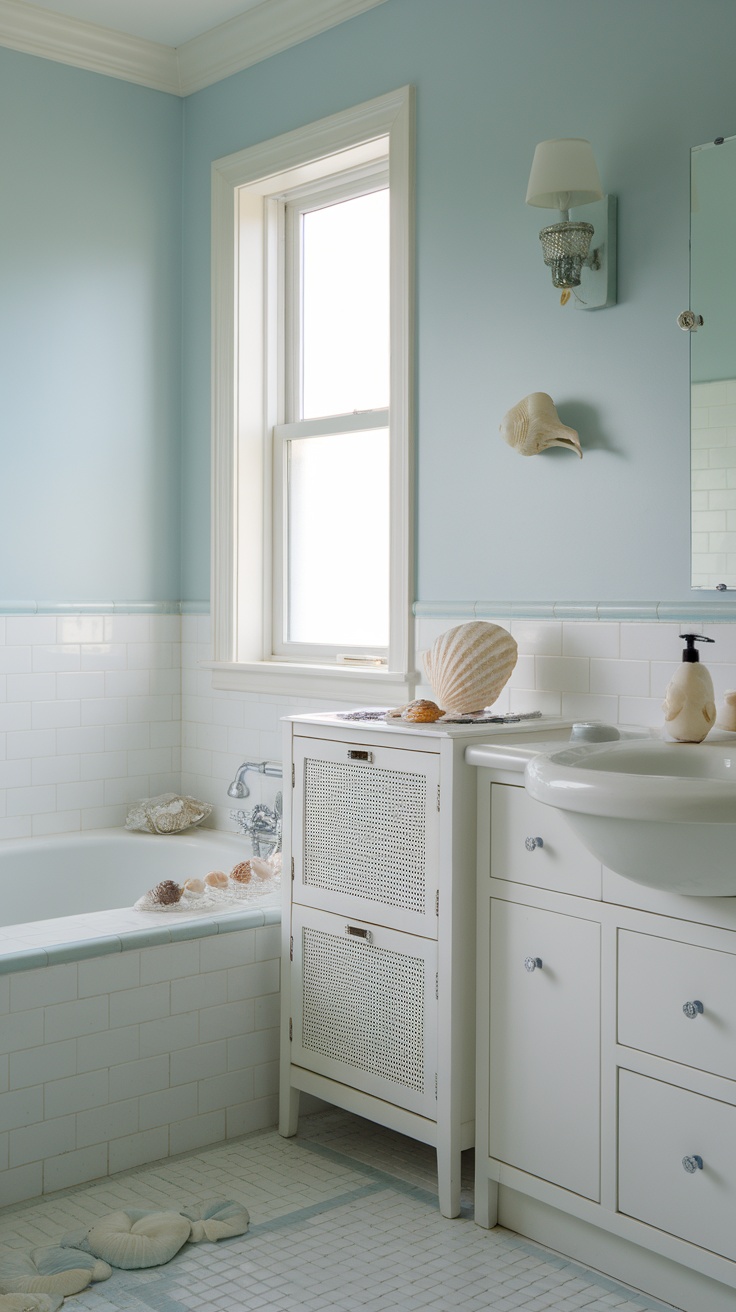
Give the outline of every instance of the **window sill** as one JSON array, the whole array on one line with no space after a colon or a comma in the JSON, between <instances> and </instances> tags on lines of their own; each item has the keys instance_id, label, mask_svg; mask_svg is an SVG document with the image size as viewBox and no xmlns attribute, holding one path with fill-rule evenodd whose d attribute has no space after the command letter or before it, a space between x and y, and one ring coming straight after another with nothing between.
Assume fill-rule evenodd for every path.
<instances>
[{"instance_id":1,"label":"window sill","mask_svg":"<svg viewBox=\"0 0 736 1312\"><path fill-rule=\"evenodd\" d=\"M366 667L362 669L275 661L245 663L202 662L200 667L211 671L213 690L252 692L268 695L304 696L329 700L333 699L371 705L398 704L411 700L419 677L415 672L401 673Z\"/></svg>"}]
</instances>

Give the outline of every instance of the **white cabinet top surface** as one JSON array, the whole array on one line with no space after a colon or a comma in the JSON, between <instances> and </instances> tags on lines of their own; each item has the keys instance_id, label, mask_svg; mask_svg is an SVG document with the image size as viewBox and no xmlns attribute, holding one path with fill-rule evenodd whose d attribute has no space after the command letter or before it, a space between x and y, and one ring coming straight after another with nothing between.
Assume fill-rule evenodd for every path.
<instances>
[{"instance_id":1,"label":"white cabinet top surface","mask_svg":"<svg viewBox=\"0 0 736 1312\"><path fill-rule=\"evenodd\" d=\"M328 729L355 730L399 738L414 734L430 738L469 738L479 743L488 738L495 742L513 742L519 738L530 738L544 737L548 751L568 740L572 720L545 715L536 718L502 723L420 723L397 720L363 720L346 718L351 712L312 713L282 717L293 725L296 734L301 726L316 726ZM467 756L467 760L472 764L482 764ZM538 746L535 751L545 750L544 746ZM529 757L524 756L524 765Z\"/></svg>"}]
</instances>

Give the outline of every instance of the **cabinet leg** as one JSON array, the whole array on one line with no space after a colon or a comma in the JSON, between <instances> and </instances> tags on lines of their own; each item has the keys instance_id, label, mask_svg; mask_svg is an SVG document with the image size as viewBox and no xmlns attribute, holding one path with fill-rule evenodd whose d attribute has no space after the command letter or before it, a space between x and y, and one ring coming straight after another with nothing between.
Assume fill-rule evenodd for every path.
<instances>
[{"instance_id":1,"label":"cabinet leg","mask_svg":"<svg viewBox=\"0 0 736 1312\"><path fill-rule=\"evenodd\" d=\"M298 1089L292 1088L289 1084L281 1087L279 1105L279 1133L284 1137L293 1137L298 1131L300 1093Z\"/></svg>"},{"instance_id":2,"label":"cabinet leg","mask_svg":"<svg viewBox=\"0 0 736 1312\"><path fill-rule=\"evenodd\" d=\"M437 1147L439 1208L442 1215L447 1218L454 1218L460 1215L461 1160L460 1151L454 1151L440 1142Z\"/></svg>"},{"instance_id":3,"label":"cabinet leg","mask_svg":"<svg viewBox=\"0 0 736 1312\"><path fill-rule=\"evenodd\" d=\"M494 1181L477 1175L475 1185L475 1204L474 1217L476 1224L486 1229L494 1228L498 1222L498 1184Z\"/></svg>"}]
</instances>

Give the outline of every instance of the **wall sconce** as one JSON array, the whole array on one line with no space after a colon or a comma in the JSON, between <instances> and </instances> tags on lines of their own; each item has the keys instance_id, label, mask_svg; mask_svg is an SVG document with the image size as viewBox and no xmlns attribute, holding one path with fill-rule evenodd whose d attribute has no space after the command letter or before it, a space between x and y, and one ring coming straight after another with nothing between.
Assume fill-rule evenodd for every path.
<instances>
[{"instance_id":1,"label":"wall sconce","mask_svg":"<svg viewBox=\"0 0 736 1312\"><path fill-rule=\"evenodd\" d=\"M591 309L616 304L616 252L615 229L616 197L604 196L598 171L590 143L583 139L554 139L539 143L535 150L526 197L526 204L560 211L560 222L542 228L539 235L545 262L551 269L553 285L562 290L561 302L565 304L573 290L575 303L580 308ZM571 217L570 212L576 206L588 206L585 218Z\"/></svg>"}]
</instances>

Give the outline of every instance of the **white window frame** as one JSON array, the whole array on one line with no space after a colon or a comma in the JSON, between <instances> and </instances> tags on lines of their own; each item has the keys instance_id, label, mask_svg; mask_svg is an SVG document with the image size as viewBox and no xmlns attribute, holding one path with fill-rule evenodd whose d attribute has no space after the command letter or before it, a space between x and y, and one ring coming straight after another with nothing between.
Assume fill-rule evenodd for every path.
<instances>
[{"instance_id":1,"label":"white window frame","mask_svg":"<svg viewBox=\"0 0 736 1312\"><path fill-rule=\"evenodd\" d=\"M214 687L390 703L413 695L415 680L411 605L414 574L413 529L413 91L405 88L220 160L212 168L212 615L214 659L210 664ZM274 270L284 266L276 257L284 240L283 197L327 177L363 169L370 175L387 154L390 195L391 364L390 369L390 635L387 666L343 665L318 659L294 661L275 655L274 631L273 544L278 525L273 523L274 431L285 416L285 371L279 360L281 290Z\"/></svg>"}]
</instances>

